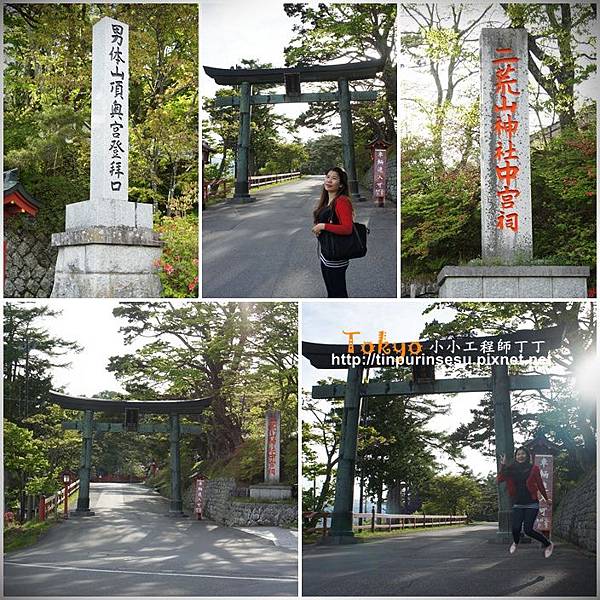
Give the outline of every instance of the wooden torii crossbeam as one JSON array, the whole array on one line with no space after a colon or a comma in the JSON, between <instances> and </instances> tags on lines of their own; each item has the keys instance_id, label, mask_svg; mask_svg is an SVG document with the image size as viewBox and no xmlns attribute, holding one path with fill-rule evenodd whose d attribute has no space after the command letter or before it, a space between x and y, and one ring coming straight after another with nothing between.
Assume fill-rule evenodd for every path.
<instances>
[{"instance_id":1,"label":"wooden torii crossbeam","mask_svg":"<svg viewBox=\"0 0 600 600\"><path fill-rule=\"evenodd\" d=\"M352 524L356 453L361 397L380 396L443 394L491 391L493 400L497 459L502 455L511 456L514 451L510 394L514 390L550 389L550 377L546 375L508 375L508 364L493 364L545 355L562 344L564 329L556 327L539 330L524 330L497 336L451 338L373 346L372 351L362 355L357 344L344 345L303 342L302 353L315 368L340 368L342 356L346 356L348 364L353 364L352 357L360 357L361 361L354 361L355 366L348 367L347 384L312 386L312 397L316 399L344 398L340 446L331 529L325 543L341 544L354 542ZM425 366L412 365L413 381L361 383L363 371L370 366L372 354L382 354L390 348L397 351L399 357L405 358L407 348L417 348ZM462 359L468 363L479 355L477 349L486 349L491 367L491 377L435 380L435 367L426 365L426 358L451 357L456 363ZM510 539L510 502L504 485L498 485L499 507L497 541L504 543ZM494 360L498 356L505 356L506 360Z\"/></svg>"},{"instance_id":2,"label":"wooden torii crossbeam","mask_svg":"<svg viewBox=\"0 0 600 600\"><path fill-rule=\"evenodd\" d=\"M94 515L90 508L90 487L93 437L94 432L127 432L150 433L169 433L170 447L171 494L169 516L183 516L183 505L181 483L180 439L182 433L201 434L201 428L196 425L180 425L180 414L198 414L211 405L212 397L184 400L166 400L158 399L153 401L117 400L72 396L55 391L49 391L49 401L57 404L63 408L83 411L83 418L79 420L63 422L63 429L82 431L82 448L79 472L80 486L77 508L74 514L81 516ZM119 413L125 415L122 423L94 422L94 412ZM138 423L139 413L146 414L169 414L169 423Z\"/></svg>"},{"instance_id":3,"label":"wooden torii crossbeam","mask_svg":"<svg viewBox=\"0 0 600 600\"><path fill-rule=\"evenodd\" d=\"M240 92L239 96L219 96L214 99L217 107L238 106L240 111L238 140L236 158L236 178L234 198L246 202L252 201L249 192L248 177L251 106L256 105L305 102L311 103L322 102L337 102L340 114L342 143L345 168L348 175L349 194L353 200L364 201L359 192L355 163L354 140L350 101L375 101L378 97L377 91L364 91L350 92L348 81L374 79L384 68L385 60L368 61L335 65L298 66L289 68L255 69L223 69L205 66L204 70L217 84L239 86ZM338 92L301 93L302 82L338 81ZM285 84L286 94L252 94L252 87L256 84Z\"/></svg>"}]
</instances>

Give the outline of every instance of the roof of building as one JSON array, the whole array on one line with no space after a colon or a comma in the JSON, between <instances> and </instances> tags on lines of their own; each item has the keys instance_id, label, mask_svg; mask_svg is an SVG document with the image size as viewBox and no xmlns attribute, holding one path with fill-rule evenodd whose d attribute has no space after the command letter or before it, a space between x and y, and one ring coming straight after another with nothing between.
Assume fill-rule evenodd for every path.
<instances>
[{"instance_id":1,"label":"roof of building","mask_svg":"<svg viewBox=\"0 0 600 600\"><path fill-rule=\"evenodd\" d=\"M19 195L35 209L39 209L41 205L40 201L31 195L22 185L19 180L18 169L11 169L3 173L4 198L7 199L7 197L14 193Z\"/></svg>"}]
</instances>

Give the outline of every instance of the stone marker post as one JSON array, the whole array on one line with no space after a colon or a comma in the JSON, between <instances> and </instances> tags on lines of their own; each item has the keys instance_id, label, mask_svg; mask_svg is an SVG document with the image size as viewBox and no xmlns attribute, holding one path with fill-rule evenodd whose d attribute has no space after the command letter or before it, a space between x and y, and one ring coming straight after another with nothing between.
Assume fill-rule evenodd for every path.
<instances>
[{"instance_id":1,"label":"stone marker post","mask_svg":"<svg viewBox=\"0 0 600 600\"><path fill-rule=\"evenodd\" d=\"M266 411L265 420L264 468L264 483L250 486L250 497L254 498L271 499L279 500L291 497L291 486L280 483L280 430L281 414L279 410L270 409Z\"/></svg>"},{"instance_id":2,"label":"stone marker post","mask_svg":"<svg viewBox=\"0 0 600 600\"><path fill-rule=\"evenodd\" d=\"M280 411L276 410L267 410L265 420L265 462L264 477L265 483L279 484L280 480Z\"/></svg>"},{"instance_id":3,"label":"stone marker post","mask_svg":"<svg viewBox=\"0 0 600 600\"><path fill-rule=\"evenodd\" d=\"M484 259L497 258L504 264L510 264L518 260L531 258L533 251L531 197L528 83L528 32L524 29L483 29L481 33L481 61L480 130L482 255Z\"/></svg>"},{"instance_id":4,"label":"stone marker post","mask_svg":"<svg viewBox=\"0 0 600 600\"><path fill-rule=\"evenodd\" d=\"M160 297L161 287L154 263L161 255L161 243L152 229L152 205L128 201L128 78L129 70L128 25L105 16L93 28L92 59L92 87L90 199L66 205L65 232L52 235L52 245L59 248L52 297Z\"/></svg>"},{"instance_id":5,"label":"stone marker post","mask_svg":"<svg viewBox=\"0 0 600 600\"><path fill-rule=\"evenodd\" d=\"M482 257L489 265L445 266L438 274L439 296L450 298L570 298L587 296L586 279L591 271L587 266L524 265L533 256L532 211L530 172L530 150L528 85L528 32L523 29L495 29L483 28L480 37L480 61L481 84L480 109L481 212Z\"/></svg>"}]
</instances>

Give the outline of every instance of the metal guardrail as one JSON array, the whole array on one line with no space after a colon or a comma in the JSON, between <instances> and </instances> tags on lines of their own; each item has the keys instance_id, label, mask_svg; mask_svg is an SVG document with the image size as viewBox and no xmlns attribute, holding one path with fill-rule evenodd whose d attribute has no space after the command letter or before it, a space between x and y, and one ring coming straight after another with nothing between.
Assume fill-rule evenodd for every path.
<instances>
[{"instance_id":1,"label":"metal guardrail","mask_svg":"<svg viewBox=\"0 0 600 600\"><path fill-rule=\"evenodd\" d=\"M364 530L387 530L424 527L463 524L467 523L467 515L443 515L409 514L390 514L376 513L373 511L364 513L353 513L353 530L359 531ZM307 521L317 518L324 523L319 527L302 528L305 533L310 533L321 532L324 537L329 529L327 520L331 518L332 513L326 512L302 512L303 519Z\"/></svg>"},{"instance_id":2,"label":"metal guardrail","mask_svg":"<svg viewBox=\"0 0 600 600\"><path fill-rule=\"evenodd\" d=\"M283 173L268 175L256 176L252 176L248 178L249 188L254 188L269 184L276 183L293 179L301 177L301 172L291 172L289 173Z\"/></svg>"}]
</instances>

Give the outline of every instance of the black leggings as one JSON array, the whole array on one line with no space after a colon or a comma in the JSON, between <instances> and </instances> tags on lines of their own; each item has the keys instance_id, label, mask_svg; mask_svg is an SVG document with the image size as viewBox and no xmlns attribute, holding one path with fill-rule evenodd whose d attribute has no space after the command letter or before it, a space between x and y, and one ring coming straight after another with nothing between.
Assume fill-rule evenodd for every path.
<instances>
[{"instance_id":1,"label":"black leggings","mask_svg":"<svg viewBox=\"0 0 600 600\"><path fill-rule=\"evenodd\" d=\"M550 541L545 536L532 528L538 513L539 508L523 508L513 507L512 512L512 533L515 544L518 544L520 540L521 527L523 525L524 533L530 537L542 543L546 547L550 545Z\"/></svg>"},{"instance_id":2,"label":"black leggings","mask_svg":"<svg viewBox=\"0 0 600 600\"><path fill-rule=\"evenodd\" d=\"M347 266L334 268L328 267L321 262L321 270L326 287L328 296L328 298L348 298L348 294L346 286L346 277Z\"/></svg>"}]
</instances>

